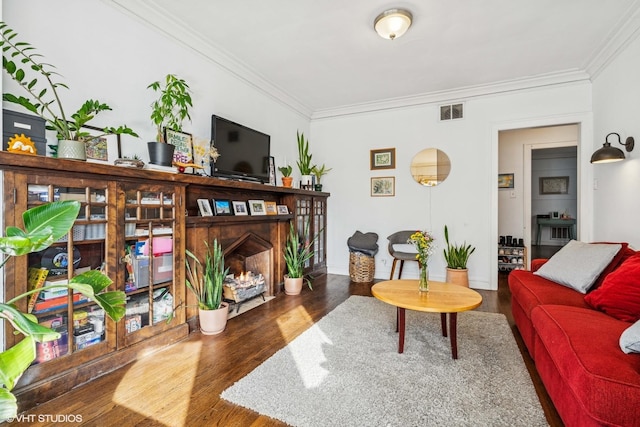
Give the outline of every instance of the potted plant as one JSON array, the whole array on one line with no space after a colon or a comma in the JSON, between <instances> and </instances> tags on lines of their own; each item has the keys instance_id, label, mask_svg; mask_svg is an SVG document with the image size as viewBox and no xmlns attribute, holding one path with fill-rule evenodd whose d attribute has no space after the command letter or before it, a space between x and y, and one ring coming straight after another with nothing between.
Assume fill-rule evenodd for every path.
<instances>
[{"instance_id":1,"label":"potted plant","mask_svg":"<svg viewBox=\"0 0 640 427\"><path fill-rule=\"evenodd\" d=\"M297 132L297 136L298 158L297 163L301 176L301 181L302 185L311 185L311 177L313 166L311 163L312 159L312 154L309 153L309 143L308 139L305 139L303 133Z\"/></svg>"},{"instance_id":2,"label":"potted plant","mask_svg":"<svg viewBox=\"0 0 640 427\"><path fill-rule=\"evenodd\" d=\"M29 97L19 96L8 93L3 93L3 100L21 106L45 120L46 129L55 131L59 141L57 149L57 157L86 160L85 143L108 134L126 134L134 136L138 136L133 130L126 126L97 128L97 134L93 134L83 127L99 113L111 109L108 105L97 100L87 100L72 116L67 116L58 93L59 88L69 88L66 84L53 80L59 74L55 71L55 67L47 63L39 61L43 55L38 54L33 46L28 43L15 40L17 33L4 22L0 22L1 46L3 50L3 68L8 75L26 91ZM39 78L44 79L46 83L40 83Z\"/></svg>"},{"instance_id":3,"label":"potted plant","mask_svg":"<svg viewBox=\"0 0 640 427\"><path fill-rule=\"evenodd\" d=\"M448 228L445 224L444 233L447 246L443 251L447 266L446 282L452 283L469 287L467 262L471 254L475 251L475 247L466 244L466 242L459 246L458 245L450 244L449 239Z\"/></svg>"},{"instance_id":4,"label":"potted plant","mask_svg":"<svg viewBox=\"0 0 640 427\"><path fill-rule=\"evenodd\" d=\"M16 302L43 290L65 287L81 293L100 306L111 319L118 321L124 316L126 297L123 291L105 291L113 283L108 277L96 270L92 270L74 277L65 285L59 284L41 287L18 295L5 302L0 302L0 317L11 323L15 332L24 335L23 339L15 345L0 353L0 420L15 418L17 413L17 404L15 396L11 392L20 377L36 358L36 344L59 339L61 334L39 324L34 316L23 312L17 308ZM4 237L0 237L0 252L4 255L0 264L0 268L4 266L11 256L19 256L41 251L66 234L72 227L80 209L80 203L76 201L62 201L45 204L28 210L23 213L24 230L14 227L7 227Z\"/></svg>"},{"instance_id":5,"label":"potted plant","mask_svg":"<svg viewBox=\"0 0 640 427\"><path fill-rule=\"evenodd\" d=\"M224 268L224 255L221 247L216 238L212 249L205 240L206 250L204 264L190 251L186 250L187 259L185 260L186 268L186 285L193 293L198 303L200 328L202 333L206 335L220 334L225 329L228 315L228 303L222 300L224 279L228 273L228 268Z\"/></svg>"},{"instance_id":6,"label":"potted plant","mask_svg":"<svg viewBox=\"0 0 640 427\"><path fill-rule=\"evenodd\" d=\"M287 188L291 188L292 186L292 182L293 178L291 176L292 170L292 166L290 165L285 165L287 166L279 167L278 169L282 174L282 180L283 186Z\"/></svg>"},{"instance_id":7,"label":"potted plant","mask_svg":"<svg viewBox=\"0 0 640 427\"><path fill-rule=\"evenodd\" d=\"M312 168L312 172L316 179L315 183L314 188L317 191L322 191L321 177L325 175L330 171L333 169L329 168L326 168L324 164L320 167L316 165L315 164Z\"/></svg>"},{"instance_id":8,"label":"potted plant","mask_svg":"<svg viewBox=\"0 0 640 427\"><path fill-rule=\"evenodd\" d=\"M169 129L180 132L182 131L182 125L185 119L191 120L189 109L193 106L189 87L185 80L177 77L176 75L168 74L165 78L163 83L160 81L153 82L147 88L159 93L159 97L151 105L152 109L150 117L156 128L156 140L148 143L149 154L151 163L164 166L172 166L174 146L170 144L166 144L165 137L165 130Z\"/></svg>"},{"instance_id":9,"label":"potted plant","mask_svg":"<svg viewBox=\"0 0 640 427\"><path fill-rule=\"evenodd\" d=\"M287 269L287 274L284 275L284 281L285 293L288 295L297 295L301 292L304 279L304 268L306 264L314 255L313 246L314 239L303 242L297 232L294 223L291 222L289 231L284 250L284 256ZM305 279L309 289L313 289L310 280ZM308 234L309 225L308 223L306 229Z\"/></svg>"}]
</instances>

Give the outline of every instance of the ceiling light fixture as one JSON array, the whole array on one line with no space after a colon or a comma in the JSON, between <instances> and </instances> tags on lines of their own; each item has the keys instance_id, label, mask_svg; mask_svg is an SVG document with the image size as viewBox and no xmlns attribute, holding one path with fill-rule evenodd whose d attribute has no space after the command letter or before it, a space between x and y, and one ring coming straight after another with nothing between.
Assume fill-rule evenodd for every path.
<instances>
[{"instance_id":1,"label":"ceiling light fixture","mask_svg":"<svg viewBox=\"0 0 640 427\"><path fill-rule=\"evenodd\" d=\"M403 35L408 29L411 26L413 17L410 11L403 9L389 9L378 15L374 21L374 29L382 38L393 40Z\"/></svg>"},{"instance_id":2,"label":"ceiling light fixture","mask_svg":"<svg viewBox=\"0 0 640 427\"><path fill-rule=\"evenodd\" d=\"M613 132L606 135L603 147L594 152L591 158L591 163L605 163L621 161L625 159L625 155L623 151L616 147L612 147L608 140L609 135L616 135L618 139L618 143L624 146L627 152L631 152L634 147L634 138L629 136L623 144L621 141L620 134Z\"/></svg>"}]
</instances>

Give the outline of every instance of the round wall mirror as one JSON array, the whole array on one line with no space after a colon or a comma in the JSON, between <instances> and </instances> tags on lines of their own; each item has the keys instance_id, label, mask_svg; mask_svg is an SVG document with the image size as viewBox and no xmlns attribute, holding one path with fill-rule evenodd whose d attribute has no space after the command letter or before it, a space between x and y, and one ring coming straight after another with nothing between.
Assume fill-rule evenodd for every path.
<instances>
[{"instance_id":1,"label":"round wall mirror","mask_svg":"<svg viewBox=\"0 0 640 427\"><path fill-rule=\"evenodd\" d=\"M411 173L415 181L424 186L436 186L445 180L449 175L451 168L451 163L449 158L446 153L438 149L430 148L421 151L415 155L411 163Z\"/></svg>"}]
</instances>

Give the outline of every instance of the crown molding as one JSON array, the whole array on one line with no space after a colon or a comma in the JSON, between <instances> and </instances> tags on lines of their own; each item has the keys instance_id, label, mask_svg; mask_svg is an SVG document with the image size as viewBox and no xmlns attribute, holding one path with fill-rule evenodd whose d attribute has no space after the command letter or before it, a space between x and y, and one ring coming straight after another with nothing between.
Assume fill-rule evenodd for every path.
<instances>
[{"instance_id":1,"label":"crown molding","mask_svg":"<svg viewBox=\"0 0 640 427\"><path fill-rule=\"evenodd\" d=\"M269 81L246 65L246 64L222 49L189 30L187 25L176 25L179 21L153 0L139 0L134 2L127 0L101 0L106 4L130 16L169 38L188 49L193 51L214 63L230 74L305 118L310 120L312 113L312 109Z\"/></svg>"},{"instance_id":2,"label":"crown molding","mask_svg":"<svg viewBox=\"0 0 640 427\"><path fill-rule=\"evenodd\" d=\"M590 81L590 75L582 70L568 70L561 72L553 73L522 79L509 80L490 84L465 87L452 90L440 91L363 103L328 109L316 110L310 119L315 120L357 114L437 103L443 103L496 94L549 86L569 84Z\"/></svg>"}]
</instances>

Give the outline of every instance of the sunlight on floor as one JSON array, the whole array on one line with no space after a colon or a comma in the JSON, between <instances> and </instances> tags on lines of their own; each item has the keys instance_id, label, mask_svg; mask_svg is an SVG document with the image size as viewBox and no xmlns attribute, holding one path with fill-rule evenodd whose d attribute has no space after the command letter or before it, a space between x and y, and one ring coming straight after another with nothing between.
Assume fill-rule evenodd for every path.
<instances>
[{"instance_id":1,"label":"sunlight on floor","mask_svg":"<svg viewBox=\"0 0 640 427\"><path fill-rule=\"evenodd\" d=\"M174 346L170 352L161 352L145 358L134 363L120 382L114 394L113 402L151 419L168 426L179 426L185 424L177 420L185 420L188 413L191 395L200 360L201 342L192 342ZM174 375L169 382L165 377L149 374L154 365L163 363L165 359L179 361L181 367L178 376ZM141 378L145 379L146 387L144 396L137 395L130 390L139 390L139 383ZM163 411L157 411L161 406L158 402L165 402ZM167 396L172 396L168 400Z\"/></svg>"},{"instance_id":2,"label":"sunlight on floor","mask_svg":"<svg viewBox=\"0 0 640 427\"><path fill-rule=\"evenodd\" d=\"M289 343L288 349L291 353L305 388L309 389L319 387L322 383L329 373L329 372L321 366L327 361L323 351L323 346L330 345L334 345L329 338L317 325L313 325L313 321L306 311L303 306L299 306L279 318L277 322L283 336ZM290 342L296 337L292 337L288 327L288 321L296 317L301 317L305 318L311 327L306 335L296 341Z\"/></svg>"}]
</instances>

